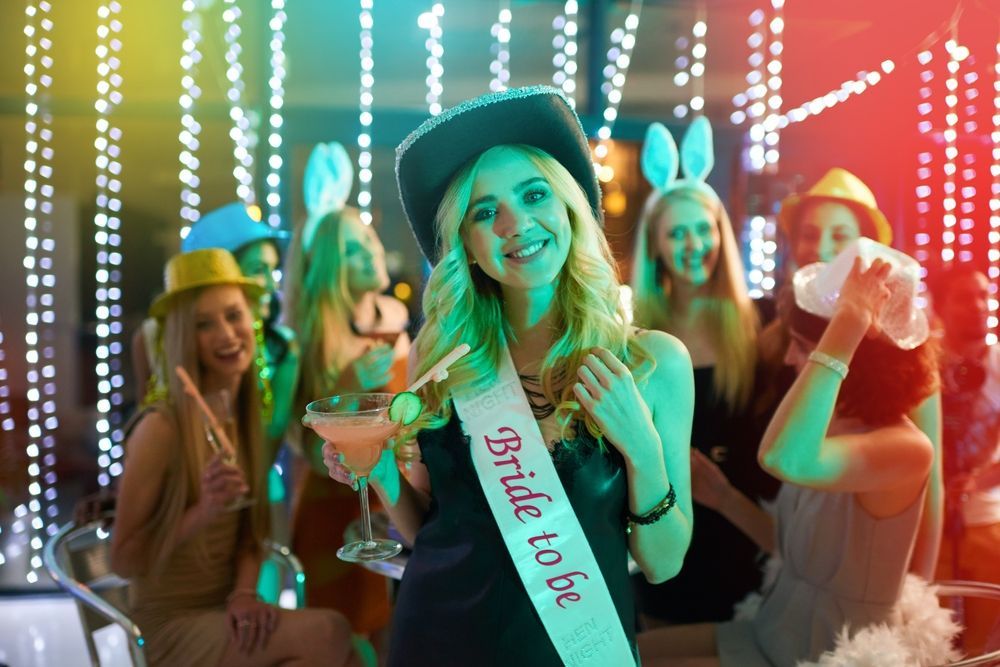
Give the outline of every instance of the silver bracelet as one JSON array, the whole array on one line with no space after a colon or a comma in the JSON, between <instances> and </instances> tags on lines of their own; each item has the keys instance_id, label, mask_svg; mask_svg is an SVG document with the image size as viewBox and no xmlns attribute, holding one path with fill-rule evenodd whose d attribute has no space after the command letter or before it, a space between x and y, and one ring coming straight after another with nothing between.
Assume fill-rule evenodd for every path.
<instances>
[{"instance_id":1,"label":"silver bracelet","mask_svg":"<svg viewBox=\"0 0 1000 667\"><path fill-rule=\"evenodd\" d=\"M808 360L821 365L829 369L840 376L841 380L846 379L849 369L847 364L836 358L825 353L813 350L808 356Z\"/></svg>"}]
</instances>

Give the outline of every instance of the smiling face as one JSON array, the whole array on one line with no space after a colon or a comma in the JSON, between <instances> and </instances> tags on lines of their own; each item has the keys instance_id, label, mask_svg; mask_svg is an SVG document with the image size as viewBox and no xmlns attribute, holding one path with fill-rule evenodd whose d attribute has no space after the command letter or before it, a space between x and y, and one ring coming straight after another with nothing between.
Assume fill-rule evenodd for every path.
<instances>
[{"instance_id":1,"label":"smiling face","mask_svg":"<svg viewBox=\"0 0 1000 667\"><path fill-rule=\"evenodd\" d=\"M666 268L672 280L693 287L703 286L710 280L716 269L719 258L721 241L718 223L712 213L701 203L688 197L678 197L669 201L664 208L656 227L655 246L660 260Z\"/></svg>"},{"instance_id":2,"label":"smiling face","mask_svg":"<svg viewBox=\"0 0 1000 667\"><path fill-rule=\"evenodd\" d=\"M479 163L468 208L461 225L461 235L468 255L490 277L505 287L528 289L554 285L569 255L572 232L567 207L535 164L524 154L510 147L498 147L485 153Z\"/></svg>"},{"instance_id":3,"label":"smiling face","mask_svg":"<svg viewBox=\"0 0 1000 667\"><path fill-rule=\"evenodd\" d=\"M859 218L848 205L834 201L820 201L816 203L805 203L796 226L793 250L795 263L800 267L816 262L830 262L847 245L861 236Z\"/></svg>"},{"instance_id":4,"label":"smiling face","mask_svg":"<svg viewBox=\"0 0 1000 667\"><path fill-rule=\"evenodd\" d=\"M357 214L352 211L345 211L341 223L341 233L343 241L344 253L343 259L346 269L348 289L353 297L357 298L368 292L381 292L389 286L389 280L385 258L385 251L373 227L363 224Z\"/></svg>"},{"instance_id":5,"label":"smiling face","mask_svg":"<svg viewBox=\"0 0 1000 667\"><path fill-rule=\"evenodd\" d=\"M253 360L254 340L252 318L245 294L240 287L233 285L221 285L204 288L199 294L194 304L194 318L198 359L202 369L204 386L223 387L238 380L250 367Z\"/></svg>"}]
</instances>

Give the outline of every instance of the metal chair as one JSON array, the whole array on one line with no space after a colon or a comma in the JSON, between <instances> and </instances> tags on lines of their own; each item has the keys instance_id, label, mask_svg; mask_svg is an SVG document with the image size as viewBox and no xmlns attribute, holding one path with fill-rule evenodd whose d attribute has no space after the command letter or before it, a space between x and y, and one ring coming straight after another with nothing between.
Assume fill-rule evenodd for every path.
<instances>
[{"instance_id":1,"label":"metal chair","mask_svg":"<svg viewBox=\"0 0 1000 667\"><path fill-rule=\"evenodd\" d=\"M1000 601L1000 585L983 582L950 580L934 582L939 598L958 597L969 597L987 599ZM1000 665L1000 648L977 656L971 656L956 662L949 663L939 667L980 667L990 665L996 666ZM993 629L995 635L997 630Z\"/></svg>"},{"instance_id":2,"label":"metal chair","mask_svg":"<svg viewBox=\"0 0 1000 667\"><path fill-rule=\"evenodd\" d=\"M117 576L110 568L110 532L106 530L104 519L78 526L72 522L65 525L46 542L43 551L43 562L49 574L56 584L75 599L92 665L99 667L100 663L93 635L95 631L115 623L123 629L128 639L129 653L135 667L146 667L143 647L145 642L141 629L128 617L128 581ZM286 546L267 541L265 545L269 552L269 558L275 561L286 571L292 574L296 596L296 609L305 605L305 576L300 562Z\"/></svg>"}]
</instances>

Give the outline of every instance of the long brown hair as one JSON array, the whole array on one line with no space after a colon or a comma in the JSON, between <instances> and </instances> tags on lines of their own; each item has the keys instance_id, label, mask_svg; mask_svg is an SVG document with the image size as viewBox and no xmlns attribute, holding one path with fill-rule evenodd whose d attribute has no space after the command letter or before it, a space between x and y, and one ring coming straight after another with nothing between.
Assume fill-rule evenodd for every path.
<instances>
[{"instance_id":1,"label":"long brown hair","mask_svg":"<svg viewBox=\"0 0 1000 667\"><path fill-rule=\"evenodd\" d=\"M732 408L742 407L748 402L753 386L759 321L745 285L744 270L729 217L721 201L712 193L697 186L679 186L666 193L656 190L649 196L639 217L633 260L632 284L635 324L673 333L674 312L671 297L673 278L659 254L656 239L667 210L674 201L687 200L702 206L716 222L720 239L719 261L708 281L710 297L707 304L706 321L708 334L717 359L713 379L715 391Z\"/></svg>"},{"instance_id":2,"label":"long brown hair","mask_svg":"<svg viewBox=\"0 0 1000 667\"><path fill-rule=\"evenodd\" d=\"M162 500L146 526L152 533L151 550L153 572L162 570L172 549L181 518L185 510L199 500L201 474L212 450L205 436L202 417L194 403L185 393L175 372L164 372L179 365L185 369L198 386L201 382L201 369L198 359L195 314L195 305L201 289L178 294L162 324L164 375L168 380L167 399L152 406L171 420L179 436L180 451L171 460ZM238 460L247 478L250 496L258 498L241 530L246 530L256 546L268 535L268 504L262 501L266 496L267 462L261 417L261 404L254 367L252 363L242 377L234 405L238 438ZM256 317L248 299L248 317Z\"/></svg>"}]
</instances>

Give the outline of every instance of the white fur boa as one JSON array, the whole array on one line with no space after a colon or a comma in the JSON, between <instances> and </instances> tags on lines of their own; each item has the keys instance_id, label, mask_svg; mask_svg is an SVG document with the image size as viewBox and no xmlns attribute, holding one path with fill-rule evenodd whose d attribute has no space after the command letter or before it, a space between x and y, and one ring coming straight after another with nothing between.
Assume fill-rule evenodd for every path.
<instances>
[{"instance_id":1,"label":"white fur boa","mask_svg":"<svg viewBox=\"0 0 1000 667\"><path fill-rule=\"evenodd\" d=\"M816 662L800 662L797 667L882 667L890 665L901 667L928 667L950 663L960 659L960 654L953 646L954 640L960 629L949 610L940 606L935 587L916 575L907 575L896 609L900 620L892 625L882 624L866 626L852 634L846 625L839 634L834 650L825 652Z\"/></svg>"},{"instance_id":2,"label":"white fur boa","mask_svg":"<svg viewBox=\"0 0 1000 667\"><path fill-rule=\"evenodd\" d=\"M936 587L916 575L907 575L896 610L899 623L866 626L854 632L846 625L840 630L834 649L823 653L816 662L799 662L796 667L929 667L951 663L960 659L961 655L952 645L961 628L953 618L952 611L941 606ZM734 607L734 620L750 620L756 615L763 598L760 593L755 592L748 595ZM781 559L775 556L768 559L763 566L764 580L761 590L768 590L781 567Z\"/></svg>"}]
</instances>

